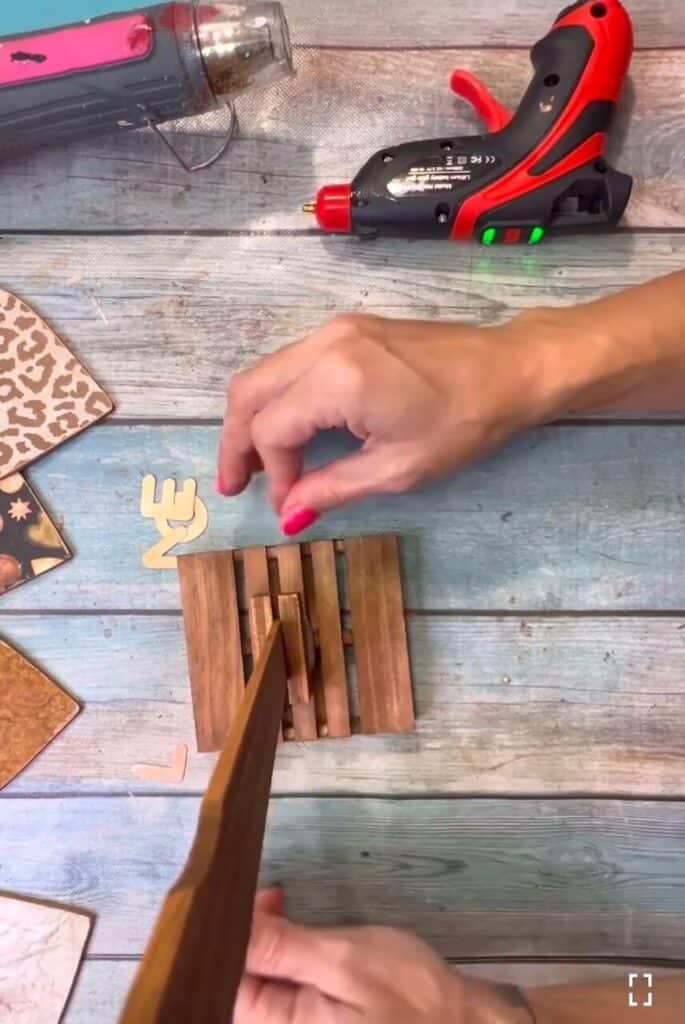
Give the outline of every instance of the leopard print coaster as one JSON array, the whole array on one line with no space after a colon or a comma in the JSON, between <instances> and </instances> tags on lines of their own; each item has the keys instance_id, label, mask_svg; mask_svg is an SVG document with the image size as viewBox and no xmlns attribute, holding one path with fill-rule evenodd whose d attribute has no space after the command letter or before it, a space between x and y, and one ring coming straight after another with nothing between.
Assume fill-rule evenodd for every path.
<instances>
[{"instance_id":1,"label":"leopard print coaster","mask_svg":"<svg viewBox=\"0 0 685 1024\"><path fill-rule=\"evenodd\" d=\"M103 418L112 411L114 404L57 335L30 307L13 295L0 289L0 480L22 469L44 454Z\"/></svg>"}]
</instances>

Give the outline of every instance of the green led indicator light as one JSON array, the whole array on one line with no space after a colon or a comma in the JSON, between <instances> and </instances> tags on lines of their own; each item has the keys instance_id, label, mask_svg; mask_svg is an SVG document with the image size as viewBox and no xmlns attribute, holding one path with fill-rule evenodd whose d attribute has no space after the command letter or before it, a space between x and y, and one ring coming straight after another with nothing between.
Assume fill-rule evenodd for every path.
<instances>
[{"instance_id":1,"label":"green led indicator light","mask_svg":"<svg viewBox=\"0 0 685 1024\"><path fill-rule=\"evenodd\" d=\"M530 245L535 245L540 243L544 237L545 233L545 229L539 226L532 228L529 238L528 243Z\"/></svg>"},{"instance_id":2,"label":"green led indicator light","mask_svg":"<svg viewBox=\"0 0 685 1024\"><path fill-rule=\"evenodd\" d=\"M482 244L488 246L492 245L496 241L497 233L496 229L491 227L485 230L482 235L481 240Z\"/></svg>"}]
</instances>

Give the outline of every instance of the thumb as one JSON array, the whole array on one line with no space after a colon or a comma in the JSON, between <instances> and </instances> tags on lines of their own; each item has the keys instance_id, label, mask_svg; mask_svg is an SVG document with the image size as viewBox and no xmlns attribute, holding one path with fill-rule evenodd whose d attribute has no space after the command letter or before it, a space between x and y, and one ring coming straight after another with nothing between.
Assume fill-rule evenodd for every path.
<instances>
[{"instance_id":1,"label":"thumb","mask_svg":"<svg viewBox=\"0 0 685 1024\"><path fill-rule=\"evenodd\" d=\"M258 891L256 895L254 909L256 913L269 914L277 916L284 916L285 910L285 894L281 888L275 886L270 888Z\"/></svg>"},{"instance_id":2,"label":"thumb","mask_svg":"<svg viewBox=\"0 0 685 1024\"><path fill-rule=\"evenodd\" d=\"M292 535L309 526L323 514L376 494L398 494L411 489L419 481L413 445L385 444L377 447L366 447L359 452L303 475L290 489L284 501L281 514L281 529L287 535Z\"/></svg>"}]
</instances>

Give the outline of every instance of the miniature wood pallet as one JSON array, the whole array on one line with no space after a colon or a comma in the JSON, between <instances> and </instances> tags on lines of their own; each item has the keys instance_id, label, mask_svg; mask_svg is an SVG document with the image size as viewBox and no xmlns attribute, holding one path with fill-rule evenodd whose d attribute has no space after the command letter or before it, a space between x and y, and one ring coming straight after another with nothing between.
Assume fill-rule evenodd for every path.
<instances>
[{"instance_id":1,"label":"miniature wood pallet","mask_svg":"<svg viewBox=\"0 0 685 1024\"><path fill-rule=\"evenodd\" d=\"M414 727L414 708L402 594L398 541L394 534L337 541L326 541L181 556L178 560L198 752L220 751L241 705L247 679L274 620L282 623L288 679L288 695L283 718L282 739L308 742L323 738L340 739L357 732L369 734L411 732ZM352 628L345 630L341 612L347 598Z\"/></svg>"}]
</instances>

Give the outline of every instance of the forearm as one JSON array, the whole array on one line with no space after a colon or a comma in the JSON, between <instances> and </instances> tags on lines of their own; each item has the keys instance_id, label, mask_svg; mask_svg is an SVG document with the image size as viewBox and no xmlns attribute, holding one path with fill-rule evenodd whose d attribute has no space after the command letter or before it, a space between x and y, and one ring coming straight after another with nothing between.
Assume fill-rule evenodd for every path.
<instances>
[{"instance_id":1,"label":"forearm","mask_svg":"<svg viewBox=\"0 0 685 1024\"><path fill-rule=\"evenodd\" d=\"M465 982L465 1016L458 1018L468 1024L682 1024L685 999L685 977L681 974L673 977L655 976L649 985L642 974L636 975L631 988L627 970L625 981L588 985L569 985L527 989L507 984L495 984L472 978Z\"/></svg>"},{"instance_id":2,"label":"forearm","mask_svg":"<svg viewBox=\"0 0 685 1024\"><path fill-rule=\"evenodd\" d=\"M535 337L544 337L540 379L541 420L564 416L617 411L636 414L654 412L685 412L685 270L595 302L570 308L533 310L520 319L523 325L535 326Z\"/></svg>"},{"instance_id":3,"label":"forearm","mask_svg":"<svg viewBox=\"0 0 685 1024\"><path fill-rule=\"evenodd\" d=\"M529 990L524 993L531 1008L535 1024L642 1024L680 1024L683 1019L683 1004L685 1000L685 980L682 976L675 978L655 977L652 982L651 997L651 1006L647 1006L649 991L645 983L635 985L633 1002L637 1005L631 1005L628 978L623 982L581 986L558 986Z\"/></svg>"}]
</instances>

